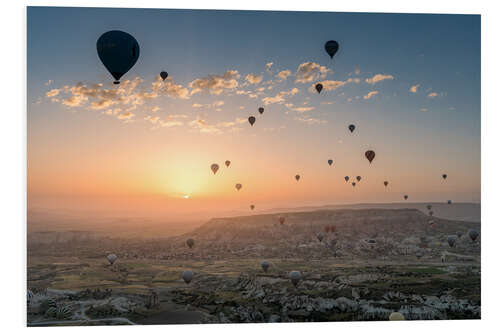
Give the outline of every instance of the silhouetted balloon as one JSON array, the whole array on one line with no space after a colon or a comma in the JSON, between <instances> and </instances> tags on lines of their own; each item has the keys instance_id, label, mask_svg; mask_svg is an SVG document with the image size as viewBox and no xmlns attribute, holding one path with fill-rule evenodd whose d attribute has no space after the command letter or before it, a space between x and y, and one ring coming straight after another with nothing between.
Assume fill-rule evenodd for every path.
<instances>
[{"instance_id":1,"label":"silhouetted balloon","mask_svg":"<svg viewBox=\"0 0 500 333\"><path fill-rule=\"evenodd\" d=\"M359 182L361 180L361 176L356 176L357 181Z\"/></svg>"},{"instance_id":2,"label":"silhouetted balloon","mask_svg":"<svg viewBox=\"0 0 500 333\"><path fill-rule=\"evenodd\" d=\"M330 166L333 164L333 160L331 159L330 160L329 158L328 163Z\"/></svg>"},{"instance_id":3,"label":"silhouetted balloon","mask_svg":"<svg viewBox=\"0 0 500 333\"><path fill-rule=\"evenodd\" d=\"M369 161L371 163L375 157L375 152L373 150L369 150L365 152L365 156Z\"/></svg>"},{"instance_id":4,"label":"silhouetted balloon","mask_svg":"<svg viewBox=\"0 0 500 333\"><path fill-rule=\"evenodd\" d=\"M263 107L259 107L258 110L258 111L261 115L262 113L263 115L264 109Z\"/></svg>"},{"instance_id":5,"label":"silhouetted balloon","mask_svg":"<svg viewBox=\"0 0 500 333\"><path fill-rule=\"evenodd\" d=\"M352 186L355 187L356 185L356 183L354 182L352 182Z\"/></svg>"},{"instance_id":6,"label":"silhouetted balloon","mask_svg":"<svg viewBox=\"0 0 500 333\"><path fill-rule=\"evenodd\" d=\"M429 204L425 207L429 210L431 210L432 206L432 205Z\"/></svg>"},{"instance_id":7,"label":"silhouetted balloon","mask_svg":"<svg viewBox=\"0 0 500 333\"><path fill-rule=\"evenodd\" d=\"M318 94L322 91L323 87L324 86L320 83L319 83L315 85L315 88L318 93Z\"/></svg>"},{"instance_id":8,"label":"silhouetted balloon","mask_svg":"<svg viewBox=\"0 0 500 333\"><path fill-rule=\"evenodd\" d=\"M105 33L100 36L96 44L98 56L105 67L115 79L114 83L119 84L120 78L132 68L138 59L140 51L139 45L135 38L126 32L116 30L112 30Z\"/></svg>"},{"instance_id":9,"label":"silhouetted balloon","mask_svg":"<svg viewBox=\"0 0 500 333\"><path fill-rule=\"evenodd\" d=\"M300 281L302 277L300 272L298 271L291 271L289 275L291 281L295 287L296 287L299 282Z\"/></svg>"},{"instance_id":10,"label":"silhouetted balloon","mask_svg":"<svg viewBox=\"0 0 500 333\"><path fill-rule=\"evenodd\" d=\"M408 199L408 195L404 195L404 199L407 200Z\"/></svg>"},{"instance_id":11,"label":"silhouetted balloon","mask_svg":"<svg viewBox=\"0 0 500 333\"><path fill-rule=\"evenodd\" d=\"M442 177L445 181L447 178L447 174L443 174Z\"/></svg>"},{"instance_id":12,"label":"silhouetted balloon","mask_svg":"<svg viewBox=\"0 0 500 333\"><path fill-rule=\"evenodd\" d=\"M189 238L186 242L186 243L190 249L191 248L194 246L195 242L192 238Z\"/></svg>"},{"instance_id":13,"label":"silhouetted balloon","mask_svg":"<svg viewBox=\"0 0 500 333\"><path fill-rule=\"evenodd\" d=\"M349 179L349 178L350 177L346 176L344 178L347 183Z\"/></svg>"},{"instance_id":14,"label":"silhouetted balloon","mask_svg":"<svg viewBox=\"0 0 500 333\"><path fill-rule=\"evenodd\" d=\"M270 265L267 261L263 261L261 264L261 266L264 272L267 272Z\"/></svg>"},{"instance_id":15,"label":"silhouetted balloon","mask_svg":"<svg viewBox=\"0 0 500 333\"><path fill-rule=\"evenodd\" d=\"M474 229L470 229L472 230L469 230L468 235L469 233L469 236L474 243L479 235L479 232Z\"/></svg>"},{"instance_id":16,"label":"silhouetted balloon","mask_svg":"<svg viewBox=\"0 0 500 333\"><path fill-rule=\"evenodd\" d=\"M160 74L160 78L161 77L163 81L168 77L168 73L164 71L163 70Z\"/></svg>"},{"instance_id":17,"label":"silhouetted balloon","mask_svg":"<svg viewBox=\"0 0 500 333\"><path fill-rule=\"evenodd\" d=\"M452 202L453 201L449 200L448 199L447 204L451 204Z\"/></svg>"},{"instance_id":18,"label":"silhouetted balloon","mask_svg":"<svg viewBox=\"0 0 500 333\"><path fill-rule=\"evenodd\" d=\"M250 204L250 209L253 210L254 210L255 206L252 204L251 206Z\"/></svg>"},{"instance_id":19,"label":"silhouetted balloon","mask_svg":"<svg viewBox=\"0 0 500 333\"><path fill-rule=\"evenodd\" d=\"M330 57L331 59L335 55L338 50L339 46L338 42L333 40L331 40L326 42L324 47L326 51Z\"/></svg>"},{"instance_id":20,"label":"silhouetted balloon","mask_svg":"<svg viewBox=\"0 0 500 333\"><path fill-rule=\"evenodd\" d=\"M226 160L225 163L226 167L229 167L231 163L229 160Z\"/></svg>"},{"instance_id":21,"label":"silhouetted balloon","mask_svg":"<svg viewBox=\"0 0 500 333\"><path fill-rule=\"evenodd\" d=\"M187 270L182 273L182 278L186 284L188 284L192 281L194 273L190 270Z\"/></svg>"},{"instance_id":22,"label":"silhouetted balloon","mask_svg":"<svg viewBox=\"0 0 500 333\"><path fill-rule=\"evenodd\" d=\"M110 254L106 257L108 261L112 266L113 264L117 259L117 256L114 254Z\"/></svg>"},{"instance_id":23,"label":"silhouetted balloon","mask_svg":"<svg viewBox=\"0 0 500 333\"><path fill-rule=\"evenodd\" d=\"M280 217L279 220L280 224L283 225L285 221L285 217Z\"/></svg>"},{"instance_id":24,"label":"silhouetted balloon","mask_svg":"<svg viewBox=\"0 0 500 333\"><path fill-rule=\"evenodd\" d=\"M316 236L320 243L321 241L322 243L323 237L324 239L324 234L320 232L316 235Z\"/></svg>"},{"instance_id":25,"label":"silhouetted balloon","mask_svg":"<svg viewBox=\"0 0 500 333\"><path fill-rule=\"evenodd\" d=\"M464 234L460 231L458 232L457 233L458 238L461 238L463 235Z\"/></svg>"},{"instance_id":26,"label":"silhouetted balloon","mask_svg":"<svg viewBox=\"0 0 500 333\"><path fill-rule=\"evenodd\" d=\"M388 181L384 181L384 186L386 186L387 187L389 183Z\"/></svg>"},{"instance_id":27,"label":"silhouetted balloon","mask_svg":"<svg viewBox=\"0 0 500 333\"><path fill-rule=\"evenodd\" d=\"M235 187L238 191L242 188L242 184L238 183L235 185Z\"/></svg>"},{"instance_id":28,"label":"silhouetted balloon","mask_svg":"<svg viewBox=\"0 0 500 333\"><path fill-rule=\"evenodd\" d=\"M295 175L296 182L297 181L299 181L300 177L300 175L299 174Z\"/></svg>"},{"instance_id":29,"label":"silhouetted balloon","mask_svg":"<svg viewBox=\"0 0 500 333\"><path fill-rule=\"evenodd\" d=\"M252 127L255 122L256 118L254 116L250 116L248 119L248 120L251 125Z\"/></svg>"},{"instance_id":30,"label":"silhouetted balloon","mask_svg":"<svg viewBox=\"0 0 500 333\"><path fill-rule=\"evenodd\" d=\"M352 124L348 126L348 130L349 129L351 133L355 130L355 125Z\"/></svg>"},{"instance_id":31,"label":"silhouetted balloon","mask_svg":"<svg viewBox=\"0 0 500 333\"><path fill-rule=\"evenodd\" d=\"M398 321L405 320L405 319L404 315L398 312L392 312L389 316L389 320L392 321Z\"/></svg>"},{"instance_id":32,"label":"silhouetted balloon","mask_svg":"<svg viewBox=\"0 0 500 333\"><path fill-rule=\"evenodd\" d=\"M219 165L215 163L211 165L211 169L214 174L216 174L217 170L218 172L219 166Z\"/></svg>"},{"instance_id":33,"label":"silhouetted balloon","mask_svg":"<svg viewBox=\"0 0 500 333\"><path fill-rule=\"evenodd\" d=\"M454 247L457 239L456 236L452 235L453 236L448 236L447 241L450 247Z\"/></svg>"}]
</instances>

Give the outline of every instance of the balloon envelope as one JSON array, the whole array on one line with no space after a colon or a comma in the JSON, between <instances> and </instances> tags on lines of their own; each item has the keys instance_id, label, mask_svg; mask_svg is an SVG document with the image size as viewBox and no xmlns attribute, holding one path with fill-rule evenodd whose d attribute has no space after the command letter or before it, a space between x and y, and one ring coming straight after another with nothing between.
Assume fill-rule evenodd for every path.
<instances>
[{"instance_id":1,"label":"balloon envelope","mask_svg":"<svg viewBox=\"0 0 500 333\"><path fill-rule=\"evenodd\" d=\"M251 205L250 206L251 210L254 210L255 206L253 204Z\"/></svg>"},{"instance_id":2,"label":"balloon envelope","mask_svg":"<svg viewBox=\"0 0 500 333\"><path fill-rule=\"evenodd\" d=\"M229 167L231 163L229 160L226 160L225 163L226 167Z\"/></svg>"},{"instance_id":3,"label":"balloon envelope","mask_svg":"<svg viewBox=\"0 0 500 333\"><path fill-rule=\"evenodd\" d=\"M451 204L452 202L453 201L449 200L448 199L447 204Z\"/></svg>"},{"instance_id":4,"label":"balloon envelope","mask_svg":"<svg viewBox=\"0 0 500 333\"><path fill-rule=\"evenodd\" d=\"M182 276L181 276L185 283L188 284L192 281L194 275L192 271L191 270L187 270L182 273Z\"/></svg>"},{"instance_id":5,"label":"balloon envelope","mask_svg":"<svg viewBox=\"0 0 500 333\"><path fill-rule=\"evenodd\" d=\"M235 187L238 191L242 188L242 184L238 183L235 185Z\"/></svg>"},{"instance_id":6,"label":"balloon envelope","mask_svg":"<svg viewBox=\"0 0 500 333\"><path fill-rule=\"evenodd\" d=\"M447 174L443 174L442 177L443 179L447 179Z\"/></svg>"},{"instance_id":7,"label":"balloon envelope","mask_svg":"<svg viewBox=\"0 0 500 333\"><path fill-rule=\"evenodd\" d=\"M388 181L384 181L384 186L388 186L389 182Z\"/></svg>"},{"instance_id":8,"label":"balloon envelope","mask_svg":"<svg viewBox=\"0 0 500 333\"><path fill-rule=\"evenodd\" d=\"M348 130L349 129L351 133L355 130L355 125L352 124L348 126Z\"/></svg>"},{"instance_id":9,"label":"balloon envelope","mask_svg":"<svg viewBox=\"0 0 500 333\"><path fill-rule=\"evenodd\" d=\"M165 80L168 76L168 73L164 71L163 70L160 74L160 77L163 79L161 80Z\"/></svg>"},{"instance_id":10,"label":"balloon envelope","mask_svg":"<svg viewBox=\"0 0 500 333\"><path fill-rule=\"evenodd\" d=\"M322 242L322 241L324 237L323 233L319 232L321 233L319 233L316 235L318 240L320 241L318 242Z\"/></svg>"},{"instance_id":11,"label":"balloon envelope","mask_svg":"<svg viewBox=\"0 0 500 333\"><path fill-rule=\"evenodd\" d=\"M347 183L349 179L349 178L350 177L346 176L344 178Z\"/></svg>"},{"instance_id":12,"label":"balloon envelope","mask_svg":"<svg viewBox=\"0 0 500 333\"><path fill-rule=\"evenodd\" d=\"M191 248L194 246L195 242L192 238L189 238L186 242L186 243L190 249Z\"/></svg>"},{"instance_id":13,"label":"balloon envelope","mask_svg":"<svg viewBox=\"0 0 500 333\"><path fill-rule=\"evenodd\" d=\"M117 256L114 254L109 254L107 257L108 262L112 265L113 265L113 263L117 260Z\"/></svg>"},{"instance_id":14,"label":"balloon envelope","mask_svg":"<svg viewBox=\"0 0 500 333\"><path fill-rule=\"evenodd\" d=\"M318 94L322 91L323 87L324 86L320 83L319 83L315 85L315 88L318 93Z\"/></svg>"},{"instance_id":15,"label":"balloon envelope","mask_svg":"<svg viewBox=\"0 0 500 333\"><path fill-rule=\"evenodd\" d=\"M356 178L358 182L361 180L361 176L357 176Z\"/></svg>"},{"instance_id":16,"label":"balloon envelope","mask_svg":"<svg viewBox=\"0 0 500 333\"><path fill-rule=\"evenodd\" d=\"M283 225L285 221L285 218L284 217L280 217L279 220L280 224Z\"/></svg>"},{"instance_id":17,"label":"balloon envelope","mask_svg":"<svg viewBox=\"0 0 500 333\"><path fill-rule=\"evenodd\" d=\"M298 271L291 271L289 275L290 279L294 286L297 286L301 278L301 273Z\"/></svg>"},{"instance_id":18,"label":"balloon envelope","mask_svg":"<svg viewBox=\"0 0 500 333\"><path fill-rule=\"evenodd\" d=\"M261 264L261 266L264 272L268 272L267 271L270 265L267 261L263 261Z\"/></svg>"},{"instance_id":19,"label":"balloon envelope","mask_svg":"<svg viewBox=\"0 0 500 333\"><path fill-rule=\"evenodd\" d=\"M216 174L217 170L218 172L219 166L219 165L215 163L211 165L211 169L214 174Z\"/></svg>"},{"instance_id":20,"label":"balloon envelope","mask_svg":"<svg viewBox=\"0 0 500 333\"><path fill-rule=\"evenodd\" d=\"M331 159L330 160L329 158L328 163L330 166L333 164L333 160Z\"/></svg>"},{"instance_id":21,"label":"balloon envelope","mask_svg":"<svg viewBox=\"0 0 500 333\"><path fill-rule=\"evenodd\" d=\"M476 241L477 237L479 236L479 232L474 229L470 229L468 234L472 241Z\"/></svg>"},{"instance_id":22,"label":"balloon envelope","mask_svg":"<svg viewBox=\"0 0 500 333\"><path fill-rule=\"evenodd\" d=\"M352 186L355 187L356 183L354 182L352 182Z\"/></svg>"},{"instance_id":23,"label":"balloon envelope","mask_svg":"<svg viewBox=\"0 0 500 333\"><path fill-rule=\"evenodd\" d=\"M369 150L365 152L365 156L369 161L371 163L375 157L375 152L373 150Z\"/></svg>"},{"instance_id":24,"label":"balloon envelope","mask_svg":"<svg viewBox=\"0 0 500 333\"><path fill-rule=\"evenodd\" d=\"M404 195L404 199L407 200L408 199L408 195Z\"/></svg>"},{"instance_id":25,"label":"balloon envelope","mask_svg":"<svg viewBox=\"0 0 500 333\"><path fill-rule=\"evenodd\" d=\"M255 122L256 118L254 116L250 116L248 119L248 120L251 125L252 127Z\"/></svg>"},{"instance_id":26,"label":"balloon envelope","mask_svg":"<svg viewBox=\"0 0 500 333\"><path fill-rule=\"evenodd\" d=\"M140 51L139 44L133 36L125 32L117 30L112 30L101 35L97 41L96 45L98 56L103 64L113 77L115 80L114 84L119 84L120 78L132 68L139 58Z\"/></svg>"},{"instance_id":27,"label":"balloon envelope","mask_svg":"<svg viewBox=\"0 0 500 333\"><path fill-rule=\"evenodd\" d=\"M454 236L448 236L447 241L450 247L454 247L457 239L457 237L453 235Z\"/></svg>"},{"instance_id":28,"label":"balloon envelope","mask_svg":"<svg viewBox=\"0 0 500 333\"><path fill-rule=\"evenodd\" d=\"M259 107L258 110L258 111L261 115L262 113L263 115L264 109L263 107Z\"/></svg>"},{"instance_id":29,"label":"balloon envelope","mask_svg":"<svg viewBox=\"0 0 500 333\"><path fill-rule=\"evenodd\" d=\"M300 177L300 175L299 174L295 175L296 182L297 181L299 181Z\"/></svg>"},{"instance_id":30,"label":"balloon envelope","mask_svg":"<svg viewBox=\"0 0 500 333\"><path fill-rule=\"evenodd\" d=\"M327 52L331 59L337 53L339 46L338 42L334 40L331 40L326 42L324 47L326 52Z\"/></svg>"}]
</instances>

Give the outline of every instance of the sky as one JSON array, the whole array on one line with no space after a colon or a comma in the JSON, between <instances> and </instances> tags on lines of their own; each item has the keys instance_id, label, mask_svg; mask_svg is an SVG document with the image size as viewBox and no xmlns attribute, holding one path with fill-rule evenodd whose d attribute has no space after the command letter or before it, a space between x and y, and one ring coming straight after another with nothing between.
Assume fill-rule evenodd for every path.
<instances>
[{"instance_id":1,"label":"sky","mask_svg":"<svg viewBox=\"0 0 500 333\"><path fill-rule=\"evenodd\" d=\"M255 205L255 212L275 207L374 202L401 202L405 193L412 202L434 201L480 202L480 15L450 15L184 10L29 7L27 11L28 209L44 211L93 212L104 215L158 217L168 219L223 214L230 211L249 212L250 203ZM96 42L100 35L110 30L121 30L133 35L140 45L140 58L117 86L97 56ZM332 61L323 47L327 40L337 40L340 46ZM364 157L365 150L375 150L376 156L371 165ZM209 168L214 162L221 166L215 176ZM312 88L320 81L324 87L320 95ZM354 188L350 183L358 174L363 178ZM164 70L170 75L164 82L158 74ZM257 120L252 127L246 119L253 115ZM352 134L348 129L349 123L357 127ZM235 183L242 183L242 189L236 192ZM225 160L232 161L228 169L224 164ZM261 116L258 107L266 108Z\"/></svg>"}]
</instances>

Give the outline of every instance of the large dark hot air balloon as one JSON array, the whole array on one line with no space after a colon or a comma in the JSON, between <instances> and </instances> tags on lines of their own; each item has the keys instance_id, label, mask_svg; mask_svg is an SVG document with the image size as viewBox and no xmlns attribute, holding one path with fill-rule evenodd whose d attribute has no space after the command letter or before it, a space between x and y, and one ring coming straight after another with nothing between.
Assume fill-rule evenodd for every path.
<instances>
[{"instance_id":1,"label":"large dark hot air balloon","mask_svg":"<svg viewBox=\"0 0 500 333\"><path fill-rule=\"evenodd\" d=\"M431 210L432 206L432 205L429 204L426 206L427 210Z\"/></svg>"},{"instance_id":2,"label":"large dark hot air balloon","mask_svg":"<svg viewBox=\"0 0 500 333\"><path fill-rule=\"evenodd\" d=\"M329 158L328 163L330 166L333 164L333 160L331 159L330 160Z\"/></svg>"},{"instance_id":3,"label":"large dark hot air balloon","mask_svg":"<svg viewBox=\"0 0 500 333\"><path fill-rule=\"evenodd\" d=\"M302 277L300 272L298 271L291 271L289 275L291 281L296 288L299 282Z\"/></svg>"},{"instance_id":4,"label":"large dark hot air balloon","mask_svg":"<svg viewBox=\"0 0 500 333\"><path fill-rule=\"evenodd\" d=\"M112 30L105 33L100 36L96 44L98 56L103 64L113 77L115 79L114 84L120 84L120 78L130 70L138 60L140 52L139 44L133 36L125 32L116 30Z\"/></svg>"},{"instance_id":5,"label":"large dark hot air balloon","mask_svg":"<svg viewBox=\"0 0 500 333\"><path fill-rule=\"evenodd\" d=\"M322 241L324 237L324 234L321 232L319 232L316 236L319 242L323 242Z\"/></svg>"},{"instance_id":6,"label":"large dark hot air balloon","mask_svg":"<svg viewBox=\"0 0 500 333\"><path fill-rule=\"evenodd\" d=\"M114 254L110 254L106 257L107 259L110 264L110 265L114 265L112 264L117 260L117 256Z\"/></svg>"},{"instance_id":7,"label":"large dark hot air balloon","mask_svg":"<svg viewBox=\"0 0 500 333\"><path fill-rule=\"evenodd\" d=\"M252 204L251 206L250 204L250 209L253 210L254 210L255 206Z\"/></svg>"},{"instance_id":8,"label":"large dark hot air balloon","mask_svg":"<svg viewBox=\"0 0 500 333\"><path fill-rule=\"evenodd\" d=\"M229 167L231 163L229 160L226 160L225 163L226 167Z\"/></svg>"},{"instance_id":9,"label":"large dark hot air balloon","mask_svg":"<svg viewBox=\"0 0 500 333\"><path fill-rule=\"evenodd\" d=\"M162 71L160 74L160 78L161 77L163 81L168 77L168 73L166 71Z\"/></svg>"},{"instance_id":10,"label":"large dark hot air balloon","mask_svg":"<svg viewBox=\"0 0 500 333\"><path fill-rule=\"evenodd\" d=\"M333 40L331 40L326 42L324 47L326 51L330 57L332 59L335 54L337 53L339 46L338 42Z\"/></svg>"},{"instance_id":11,"label":"large dark hot air balloon","mask_svg":"<svg viewBox=\"0 0 500 333\"><path fill-rule=\"evenodd\" d=\"M449 200L448 199L447 204L451 204L452 202L453 201Z\"/></svg>"},{"instance_id":12,"label":"large dark hot air balloon","mask_svg":"<svg viewBox=\"0 0 500 333\"><path fill-rule=\"evenodd\" d=\"M458 238L454 235L450 235L452 236L448 236L447 241L450 247L454 247L457 239Z\"/></svg>"},{"instance_id":13,"label":"large dark hot air balloon","mask_svg":"<svg viewBox=\"0 0 500 333\"><path fill-rule=\"evenodd\" d=\"M360 182L361 178L361 176L356 176L357 181Z\"/></svg>"},{"instance_id":14,"label":"large dark hot air balloon","mask_svg":"<svg viewBox=\"0 0 500 333\"><path fill-rule=\"evenodd\" d=\"M284 218L283 216L279 218L279 222L282 226L283 225L285 221L285 216Z\"/></svg>"},{"instance_id":15,"label":"large dark hot air balloon","mask_svg":"<svg viewBox=\"0 0 500 333\"><path fill-rule=\"evenodd\" d=\"M264 109L263 107L259 107L258 110L258 111L261 115L262 113L263 115Z\"/></svg>"},{"instance_id":16,"label":"large dark hot air balloon","mask_svg":"<svg viewBox=\"0 0 500 333\"><path fill-rule=\"evenodd\" d=\"M219 165L215 163L211 165L211 169L214 174L216 174L217 170L218 172L219 166Z\"/></svg>"},{"instance_id":17,"label":"large dark hot air balloon","mask_svg":"<svg viewBox=\"0 0 500 333\"><path fill-rule=\"evenodd\" d=\"M181 276L185 283L188 284L192 281L194 275L192 271L191 270L187 270L182 273L182 276Z\"/></svg>"},{"instance_id":18,"label":"large dark hot air balloon","mask_svg":"<svg viewBox=\"0 0 500 333\"><path fill-rule=\"evenodd\" d=\"M356 183L354 182L352 182L352 186L355 187L356 185Z\"/></svg>"},{"instance_id":19,"label":"large dark hot air balloon","mask_svg":"<svg viewBox=\"0 0 500 333\"><path fill-rule=\"evenodd\" d=\"M254 116L250 116L248 119L248 120L251 125L252 127L254 123L255 123L256 119Z\"/></svg>"},{"instance_id":20,"label":"large dark hot air balloon","mask_svg":"<svg viewBox=\"0 0 500 333\"><path fill-rule=\"evenodd\" d=\"M270 265L269 262L265 261L264 260L261 264L261 266L264 272L267 272Z\"/></svg>"},{"instance_id":21,"label":"large dark hot air balloon","mask_svg":"<svg viewBox=\"0 0 500 333\"><path fill-rule=\"evenodd\" d=\"M242 188L242 184L238 183L235 185L235 187L238 191Z\"/></svg>"},{"instance_id":22,"label":"large dark hot air balloon","mask_svg":"<svg viewBox=\"0 0 500 333\"><path fill-rule=\"evenodd\" d=\"M408 195L404 195L404 199L407 200L408 199Z\"/></svg>"},{"instance_id":23,"label":"large dark hot air balloon","mask_svg":"<svg viewBox=\"0 0 500 333\"><path fill-rule=\"evenodd\" d=\"M371 163L375 157L375 152L373 150L369 150L365 152L365 156L369 161Z\"/></svg>"},{"instance_id":24,"label":"large dark hot air balloon","mask_svg":"<svg viewBox=\"0 0 500 333\"><path fill-rule=\"evenodd\" d=\"M355 130L355 125L352 124L348 126L348 130L349 129L351 133Z\"/></svg>"},{"instance_id":25,"label":"large dark hot air balloon","mask_svg":"<svg viewBox=\"0 0 500 333\"><path fill-rule=\"evenodd\" d=\"M347 183L349 180L349 176L345 176L344 178Z\"/></svg>"},{"instance_id":26,"label":"large dark hot air balloon","mask_svg":"<svg viewBox=\"0 0 500 333\"><path fill-rule=\"evenodd\" d=\"M447 178L447 174L443 174L442 177L445 181Z\"/></svg>"},{"instance_id":27,"label":"large dark hot air balloon","mask_svg":"<svg viewBox=\"0 0 500 333\"><path fill-rule=\"evenodd\" d=\"M297 181L301 180L300 179L300 175L299 174L295 175L296 182Z\"/></svg>"},{"instance_id":28,"label":"large dark hot air balloon","mask_svg":"<svg viewBox=\"0 0 500 333\"><path fill-rule=\"evenodd\" d=\"M323 87L324 86L320 83L317 83L315 86L315 88L318 93L318 94L322 91Z\"/></svg>"},{"instance_id":29,"label":"large dark hot air balloon","mask_svg":"<svg viewBox=\"0 0 500 333\"><path fill-rule=\"evenodd\" d=\"M194 239L190 238L189 239L188 238L186 242L187 246L191 249L194 245L195 243Z\"/></svg>"},{"instance_id":30,"label":"large dark hot air balloon","mask_svg":"<svg viewBox=\"0 0 500 333\"><path fill-rule=\"evenodd\" d=\"M389 183L388 181L384 181L384 186L386 186L387 187Z\"/></svg>"},{"instance_id":31,"label":"large dark hot air balloon","mask_svg":"<svg viewBox=\"0 0 500 333\"><path fill-rule=\"evenodd\" d=\"M478 231L477 231L473 229L469 230L468 234L472 241L475 242L477 238L479 235Z\"/></svg>"}]
</instances>

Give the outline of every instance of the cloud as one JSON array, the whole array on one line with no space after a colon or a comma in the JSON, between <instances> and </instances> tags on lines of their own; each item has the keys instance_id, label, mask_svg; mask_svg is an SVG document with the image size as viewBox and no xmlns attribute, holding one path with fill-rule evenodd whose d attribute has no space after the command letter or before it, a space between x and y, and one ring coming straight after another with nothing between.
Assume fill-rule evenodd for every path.
<instances>
[{"instance_id":1,"label":"cloud","mask_svg":"<svg viewBox=\"0 0 500 333\"><path fill-rule=\"evenodd\" d=\"M219 107L225 104L225 102L223 101L217 101L213 103L214 108L215 107Z\"/></svg>"},{"instance_id":2,"label":"cloud","mask_svg":"<svg viewBox=\"0 0 500 333\"><path fill-rule=\"evenodd\" d=\"M286 80L287 78L287 77L291 75L291 71L289 70L282 70L284 71L280 71L276 76L282 80Z\"/></svg>"},{"instance_id":3,"label":"cloud","mask_svg":"<svg viewBox=\"0 0 500 333\"><path fill-rule=\"evenodd\" d=\"M322 120L318 118L306 117L295 117L294 120L305 123L309 125L311 125L327 123L327 121L326 120Z\"/></svg>"},{"instance_id":4,"label":"cloud","mask_svg":"<svg viewBox=\"0 0 500 333\"><path fill-rule=\"evenodd\" d=\"M251 84L255 84L254 85L258 84L262 81L263 77L262 75L248 74L245 79Z\"/></svg>"},{"instance_id":5,"label":"cloud","mask_svg":"<svg viewBox=\"0 0 500 333\"><path fill-rule=\"evenodd\" d=\"M262 99L265 105L276 103L282 103L285 101L285 97L288 96L292 96L298 93L300 91L296 88L294 88L288 91L284 91L280 92L273 97L266 97Z\"/></svg>"},{"instance_id":6,"label":"cloud","mask_svg":"<svg viewBox=\"0 0 500 333\"><path fill-rule=\"evenodd\" d=\"M378 94L380 92L378 91L370 91L367 95L363 96L363 99L367 100L372 98L374 96Z\"/></svg>"},{"instance_id":7,"label":"cloud","mask_svg":"<svg viewBox=\"0 0 500 333\"><path fill-rule=\"evenodd\" d=\"M189 86L192 90L191 95L204 91L208 92L213 95L219 95L226 90L230 90L234 89L238 87L238 80L240 76L236 70L226 71L221 77L221 75L211 75L202 78L196 79L189 83Z\"/></svg>"},{"instance_id":8,"label":"cloud","mask_svg":"<svg viewBox=\"0 0 500 333\"><path fill-rule=\"evenodd\" d=\"M312 82L312 81L325 78L330 70L324 66L318 64L313 62L307 62L299 65L297 70L296 77L296 82L303 83Z\"/></svg>"},{"instance_id":9,"label":"cloud","mask_svg":"<svg viewBox=\"0 0 500 333\"><path fill-rule=\"evenodd\" d=\"M122 110L119 108L115 108L117 109L112 110L114 109L110 109L108 110L103 112L103 114L110 115L115 115L119 114Z\"/></svg>"},{"instance_id":10,"label":"cloud","mask_svg":"<svg viewBox=\"0 0 500 333\"><path fill-rule=\"evenodd\" d=\"M370 78L365 79L365 83L366 82L373 85L379 82L386 80L392 80L395 78L391 75L377 74Z\"/></svg>"},{"instance_id":11,"label":"cloud","mask_svg":"<svg viewBox=\"0 0 500 333\"><path fill-rule=\"evenodd\" d=\"M416 84L416 85L411 86L409 90L412 93L417 93L418 90L420 86L420 84Z\"/></svg>"},{"instance_id":12,"label":"cloud","mask_svg":"<svg viewBox=\"0 0 500 333\"><path fill-rule=\"evenodd\" d=\"M118 116L118 119L124 120L128 120L132 119L135 115L129 111L125 111L127 112L120 113Z\"/></svg>"},{"instance_id":13,"label":"cloud","mask_svg":"<svg viewBox=\"0 0 500 333\"><path fill-rule=\"evenodd\" d=\"M429 111L428 110L427 108L421 108L420 111L425 112Z\"/></svg>"},{"instance_id":14,"label":"cloud","mask_svg":"<svg viewBox=\"0 0 500 333\"><path fill-rule=\"evenodd\" d=\"M58 95L59 95L60 91L60 89L53 89L49 91L46 94L47 97L54 97Z\"/></svg>"},{"instance_id":15,"label":"cloud","mask_svg":"<svg viewBox=\"0 0 500 333\"><path fill-rule=\"evenodd\" d=\"M438 93L434 92L432 92L428 94L427 97L432 98L434 98L438 96Z\"/></svg>"},{"instance_id":16,"label":"cloud","mask_svg":"<svg viewBox=\"0 0 500 333\"><path fill-rule=\"evenodd\" d=\"M325 81L318 82L321 83L323 86L323 90L326 91L333 91L343 86L350 81L337 81L327 80ZM316 93L315 84L313 84L309 89L310 92L312 92Z\"/></svg>"},{"instance_id":17,"label":"cloud","mask_svg":"<svg viewBox=\"0 0 500 333\"><path fill-rule=\"evenodd\" d=\"M160 110L160 107L156 106L154 106L151 111L154 113L155 113Z\"/></svg>"},{"instance_id":18,"label":"cloud","mask_svg":"<svg viewBox=\"0 0 500 333\"><path fill-rule=\"evenodd\" d=\"M273 62L268 62L265 66L267 72L272 73L271 70L271 68L273 64Z\"/></svg>"},{"instance_id":19,"label":"cloud","mask_svg":"<svg viewBox=\"0 0 500 333\"><path fill-rule=\"evenodd\" d=\"M316 108L314 107L296 107L298 108L293 108L293 110L298 112L301 113L302 113L314 110Z\"/></svg>"}]
</instances>

